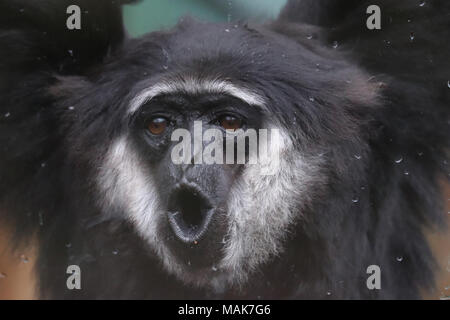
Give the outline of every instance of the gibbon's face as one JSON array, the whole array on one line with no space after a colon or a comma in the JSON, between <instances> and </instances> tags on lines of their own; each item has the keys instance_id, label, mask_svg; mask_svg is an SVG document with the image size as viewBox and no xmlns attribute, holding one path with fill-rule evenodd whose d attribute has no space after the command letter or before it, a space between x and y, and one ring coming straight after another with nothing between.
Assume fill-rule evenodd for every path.
<instances>
[{"instance_id":1,"label":"gibbon's face","mask_svg":"<svg viewBox=\"0 0 450 320\"><path fill-rule=\"evenodd\" d=\"M105 62L97 76L83 78L65 77L55 88L57 94L72 93L63 104L74 106L65 119L71 124L68 136L69 154L77 164L84 158L96 176L92 193L102 215L127 220L162 262L165 269L185 282L202 286L218 286L222 283L241 283L261 265L283 252L283 241L289 237L290 227L308 218L308 208L318 201L327 183L328 170L336 170L334 158L343 153L357 153L359 127L358 108L371 108L376 102L376 86L368 82L369 77L337 56L332 48L322 47L317 40L308 40L301 29L299 40L291 39L271 31L240 25L230 27L185 21L169 32L151 34L142 39L129 41L118 55ZM264 174L265 164L248 164L252 149L245 143L245 163L219 164L195 163L196 147L193 142L188 144L193 152L187 163L177 164L173 157L174 150L181 140L173 138L179 128L191 134L193 141L200 126L204 133L209 129L225 138L228 130L277 129L279 134L271 139L272 147L269 156L280 160L270 164L270 174ZM231 151L223 143L223 159ZM78 150L87 150L85 155Z\"/></svg>"}]
</instances>

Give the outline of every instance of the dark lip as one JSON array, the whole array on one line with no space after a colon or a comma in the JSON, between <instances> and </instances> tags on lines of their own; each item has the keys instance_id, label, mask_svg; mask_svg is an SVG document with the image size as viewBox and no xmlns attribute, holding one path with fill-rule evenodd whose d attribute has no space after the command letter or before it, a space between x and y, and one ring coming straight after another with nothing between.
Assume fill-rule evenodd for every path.
<instances>
[{"instance_id":1,"label":"dark lip","mask_svg":"<svg viewBox=\"0 0 450 320\"><path fill-rule=\"evenodd\" d=\"M185 267L185 272L198 274L200 276L204 276L206 271L210 271L214 274L218 273L218 270L212 270L213 267L219 269L218 265L223 258L224 252L224 244L223 240L226 236L228 224L225 218L223 208L216 206L207 209L204 225L206 228L201 229L183 230L179 228L180 224L176 220L179 213L175 210L166 209L165 213L166 217L165 223L161 225L164 234L170 235L163 238L171 252L178 262Z\"/></svg>"},{"instance_id":2,"label":"dark lip","mask_svg":"<svg viewBox=\"0 0 450 320\"><path fill-rule=\"evenodd\" d=\"M206 212L204 220L200 226L190 227L185 224L183 220L179 218L181 214L179 211L172 212L168 212L168 219L169 223L177 238L184 243L193 243L191 242L199 241L204 237L208 230L208 227L211 222L215 209L211 208Z\"/></svg>"}]
</instances>

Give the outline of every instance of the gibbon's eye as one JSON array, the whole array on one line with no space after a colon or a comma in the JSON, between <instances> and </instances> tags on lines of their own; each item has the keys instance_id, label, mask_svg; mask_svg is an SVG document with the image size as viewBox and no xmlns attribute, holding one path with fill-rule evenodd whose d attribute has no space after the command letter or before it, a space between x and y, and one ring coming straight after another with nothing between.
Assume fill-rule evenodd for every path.
<instances>
[{"instance_id":1,"label":"gibbon's eye","mask_svg":"<svg viewBox=\"0 0 450 320\"><path fill-rule=\"evenodd\" d=\"M242 128L242 120L234 116L230 115L223 115L225 116L221 116L218 120L220 126L227 130L232 130L234 131L239 129Z\"/></svg>"},{"instance_id":2,"label":"gibbon's eye","mask_svg":"<svg viewBox=\"0 0 450 320\"><path fill-rule=\"evenodd\" d=\"M166 118L162 117L156 117L151 119L148 125L148 129L151 134L157 135L161 135L166 130L169 121Z\"/></svg>"}]
</instances>

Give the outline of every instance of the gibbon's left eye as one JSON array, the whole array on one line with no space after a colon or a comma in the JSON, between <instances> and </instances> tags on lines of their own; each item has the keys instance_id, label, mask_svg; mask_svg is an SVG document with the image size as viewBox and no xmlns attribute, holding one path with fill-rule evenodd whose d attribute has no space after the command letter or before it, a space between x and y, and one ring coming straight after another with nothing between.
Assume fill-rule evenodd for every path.
<instances>
[{"instance_id":1,"label":"gibbon's left eye","mask_svg":"<svg viewBox=\"0 0 450 320\"><path fill-rule=\"evenodd\" d=\"M218 124L219 122L220 126L227 130L231 130L234 131L239 129L242 128L242 120L234 116L230 115L223 115L225 116L221 116L218 120Z\"/></svg>"},{"instance_id":2,"label":"gibbon's left eye","mask_svg":"<svg viewBox=\"0 0 450 320\"><path fill-rule=\"evenodd\" d=\"M162 117L156 117L151 119L148 125L148 129L151 134L156 135L161 135L165 131L167 127L169 122L166 118Z\"/></svg>"}]
</instances>

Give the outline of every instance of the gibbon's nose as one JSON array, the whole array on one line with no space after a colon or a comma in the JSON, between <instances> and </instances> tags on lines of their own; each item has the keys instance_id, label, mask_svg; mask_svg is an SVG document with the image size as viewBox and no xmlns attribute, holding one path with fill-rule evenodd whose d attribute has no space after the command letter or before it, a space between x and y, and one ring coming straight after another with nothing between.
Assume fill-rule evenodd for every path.
<instances>
[{"instance_id":1,"label":"gibbon's nose","mask_svg":"<svg viewBox=\"0 0 450 320\"><path fill-rule=\"evenodd\" d=\"M173 191L169 198L168 213L168 217L169 223L176 237L183 242L190 243L200 240L206 232L211 221L214 210L210 202L205 195L196 188L184 185Z\"/></svg>"}]
</instances>

